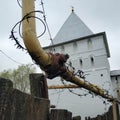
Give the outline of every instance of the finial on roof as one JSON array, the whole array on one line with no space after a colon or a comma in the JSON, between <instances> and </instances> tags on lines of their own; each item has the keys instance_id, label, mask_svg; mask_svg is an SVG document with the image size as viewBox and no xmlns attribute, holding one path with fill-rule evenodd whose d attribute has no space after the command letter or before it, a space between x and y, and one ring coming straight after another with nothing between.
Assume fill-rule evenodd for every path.
<instances>
[{"instance_id":1,"label":"finial on roof","mask_svg":"<svg viewBox=\"0 0 120 120\"><path fill-rule=\"evenodd\" d=\"M72 12L74 12L74 7L72 5Z\"/></svg>"}]
</instances>

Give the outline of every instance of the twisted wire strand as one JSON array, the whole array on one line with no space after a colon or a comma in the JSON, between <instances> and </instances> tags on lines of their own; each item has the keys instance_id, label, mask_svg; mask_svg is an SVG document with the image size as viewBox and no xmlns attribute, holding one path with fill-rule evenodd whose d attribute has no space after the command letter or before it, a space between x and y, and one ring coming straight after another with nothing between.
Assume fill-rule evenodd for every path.
<instances>
[{"instance_id":1,"label":"twisted wire strand","mask_svg":"<svg viewBox=\"0 0 120 120\"><path fill-rule=\"evenodd\" d=\"M17 2L20 8L22 8L22 5L20 4L20 0L17 0Z\"/></svg>"},{"instance_id":2,"label":"twisted wire strand","mask_svg":"<svg viewBox=\"0 0 120 120\"><path fill-rule=\"evenodd\" d=\"M46 25L48 33L50 38L51 44L52 52L56 52L54 45L54 44L50 30L48 23L47 23L45 10L43 1L41 0L41 4L42 8L44 21Z\"/></svg>"},{"instance_id":3,"label":"twisted wire strand","mask_svg":"<svg viewBox=\"0 0 120 120\"><path fill-rule=\"evenodd\" d=\"M18 40L17 36L16 38L15 35L15 30L14 30L17 26L18 24L19 26L19 34L22 39L21 31L20 33L21 23L25 20L29 20L31 18L35 18L39 20L41 23L42 21L43 26L44 24L44 29L42 33L38 36L36 37L38 38L42 36L42 34L43 36L46 31L46 26L44 22L41 18L34 16L30 16L31 13L37 12L42 13L42 11L32 11L30 12L24 16L21 20L17 22L13 28L12 28L10 37L13 41L14 39L16 43L15 46L16 44L18 49L19 48L23 50L25 50L27 49L23 47Z\"/></svg>"}]
</instances>

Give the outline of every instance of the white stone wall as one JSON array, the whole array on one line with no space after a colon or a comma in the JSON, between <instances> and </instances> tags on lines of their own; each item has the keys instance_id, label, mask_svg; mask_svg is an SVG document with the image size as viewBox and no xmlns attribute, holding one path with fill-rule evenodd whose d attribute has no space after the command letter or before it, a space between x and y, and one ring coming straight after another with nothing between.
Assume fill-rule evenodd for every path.
<instances>
[{"instance_id":1,"label":"white stone wall","mask_svg":"<svg viewBox=\"0 0 120 120\"><path fill-rule=\"evenodd\" d=\"M81 70L87 74L86 76L86 80L93 84L97 85L102 88L108 90L108 91L110 94L112 93L110 89L111 89L110 67L109 64L107 54L107 53L103 37L103 35L100 36L92 37L77 41L76 41L55 47L56 51L56 52L63 53L67 53L71 56L70 57L68 61L68 65L71 61L73 67L75 67L76 71L79 70ZM85 97L81 98L77 98L79 97L77 96L72 96L71 93L68 92L68 93L64 93L60 96L62 97L61 99L58 107L61 108L65 107L64 104L65 101L66 103L66 104L70 102L75 103L67 108L71 111L74 110L73 114L77 115L78 111L81 116L89 115L87 116L94 116L98 114L103 114L105 110L105 105L104 105L102 100L97 97L93 98L89 95ZM55 83L59 84L60 79L59 77L57 78L55 78L54 82L49 81L51 82L49 83L53 85ZM56 101L57 97L55 95L52 99L51 97L52 100L58 102ZM81 92L78 88L77 93ZM78 102L78 100L75 99L79 99L79 100L80 103L76 103ZM49 51L48 49L47 51ZM58 81L56 80L58 79ZM67 94L67 96L65 95ZM67 102L68 100L69 102Z\"/></svg>"},{"instance_id":2,"label":"white stone wall","mask_svg":"<svg viewBox=\"0 0 120 120\"><path fill-rule=\"evenodd\" d=\"M68 64L70 60L71 61L76 69L81 69L86 71L87 70L99 69L102 68L100 69L106 68L109 72L110 68L109 63L107 57L107 55L104 43L103 36L98 36L100 37L96 37L85 39L78 41L70 43L65 44L60 46L55 47L56 52L63 53L67 53L71 56L70 57L68 61Z\"/></svg>"}]
</instances>

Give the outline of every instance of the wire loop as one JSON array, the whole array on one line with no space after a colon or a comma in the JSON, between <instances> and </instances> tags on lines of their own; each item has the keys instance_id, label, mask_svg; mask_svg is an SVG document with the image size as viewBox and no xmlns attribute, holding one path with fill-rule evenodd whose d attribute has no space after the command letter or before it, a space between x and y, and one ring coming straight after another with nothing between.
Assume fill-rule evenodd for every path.
<instances>
[{"instance_id":1,"label":"wire loop","mask_svg":"<svg viewBox=\"0 0 120 120\"><path fill-rule=\"evenodd\" d=\"M38 17L34 16L31 16L29 15L35 12L38 12L43 14L43 12L41 11L32 11L28 13L20 20L20 21L16 23L14 27L12 28L10 37L13 41L14 39L16 43L15 45L17 45L17 48L22 48L20 49L26 50L26 48L25 48L19 43L18 38L15 37L15 30L14 30L19 24L19 35L22 39L23 38L20 31L21 27L21 23L25 20L29 21L28 20L28 19L33 18L37 19L43 24L44 28L43 32L38 36L36 37L38 38L42 36L42 34L43 36L46 31L46 25L43 20Z\"/></svg>"}]
</instances>

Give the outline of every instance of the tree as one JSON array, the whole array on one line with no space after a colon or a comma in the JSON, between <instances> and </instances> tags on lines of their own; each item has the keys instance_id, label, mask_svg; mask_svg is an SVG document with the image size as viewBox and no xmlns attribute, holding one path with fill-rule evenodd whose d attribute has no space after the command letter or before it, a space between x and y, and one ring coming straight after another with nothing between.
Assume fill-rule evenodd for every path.
<instances>
[{"instance_id":1,"label":"tree","mask_svg":"<svg viewBox=\"0 0 120 120\"><path fill-rule=\"evenodd\" d=\"M28 93L30 89L29 76L29 74L36 72L36 71L35 67L30 64L26 64L28 65L21 65L17 67L19 68L15 69L12 70L12 69L2 71L0 74L0 78L1 77L12 80L13 82L14 89L15 88L16 88L24 92L27 92Z\"/></svg>"}]
</instances>

